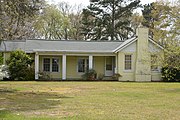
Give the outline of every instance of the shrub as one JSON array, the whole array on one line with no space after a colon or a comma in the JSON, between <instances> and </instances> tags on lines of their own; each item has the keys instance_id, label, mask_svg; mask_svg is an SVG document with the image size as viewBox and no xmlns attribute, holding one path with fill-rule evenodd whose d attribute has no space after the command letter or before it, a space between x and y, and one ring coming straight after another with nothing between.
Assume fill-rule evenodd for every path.
<instances>
[{"instance_id":1,"label":"shrub","mask_svg":"<svg viewBox=\"0 0 180 120\"><path fill-rule=\"evenodd\" d=\"M83 79L86 80L95 80L96 78L97 73L96 72L94 69L89 69L91 70L87 70L82 76Z\"/></svg>"},{"instance_id":2,"label":"shrub","mask_svg":"<svg viewBox=\"0 0 180 120\"><path fill-rule=\"evenodd\" d=\"M31 66L33 62L33 59L23 51L19 50L15 50L17 51L14 51L10 53L10 57L7 61L8 68L9 70L9 74L12 80L34 80L34 68Z\"/></svg>"},{"instance_id":3,"label":"shrub","mask_svg":"<svg viewBox=\"0 0 180 120\"><path fill-rule=\"evenodd\" d=\"M98 76L98 80L103 80L104 76L104 74L100 73Z\"/></svg>"},{"instance_id":4,"label":"shrub","mask_svg":"<svg viewBox=\"0 0 180 120\"><path fill-rule=\"evenodd\" d=\"M28 81L36 79L35 78L35 71L34 67L28 67L26 72L25 73L26 76L25 76L23 80L28 80Z\"/></svg>"},{"instance_id":5,"label":"shrub","mask_svg":"<svg viewBox=\"0 0 180 120\"><path fill-rule=\"evenodd\" d=\"M120 76L121 77L123 76L118 73L115 73L112 77L113 80L119 80Z\"/></svg>"},{"instance_id":6,"label":"shrub","mask_svg":"<svg viewBox=\"0 0 180 120\"><path fill-rule=\"evenodd\" d=\"M164 81L171 81L169 82L173 81L172 82L176 81L180 81L180 44L178 42L173 40L170 44L168 44L165 51L165 55L164 64L161 73L162 71L162 77Z\"/></svg>"},{"instance_id":7,"label":"shrub","mask_svg":"<svg viewBox=\"0 0 180 120\"><path fill-rule=\"evenodd\" d=\"M0 65L4 64L3 63L3 55L4 54L0 53Z\"/></svg>"},{"instance_id":8,"label":"shrub","mask_svg":"<svg viewBox=\"0 0 180 120\"><path fill-rule=\"evenodd\" d=\"M45 71L41 72L38 73L40 81L41 80L50 80L51 78L49 72L43 72Z\"/></svg>"},{"instance_id":9,"label":"shrub","mask_svg":"<svg viewBox=\"0 0 180 120\"><path fill-rule=\"evenodd\" d=\"M165 66L164 68L163 66L161 73L162 71L162 75L163 81L170 82L180 81L180 69L176 68L178 67L173 67Z\"/></svg>"}]
</instances>

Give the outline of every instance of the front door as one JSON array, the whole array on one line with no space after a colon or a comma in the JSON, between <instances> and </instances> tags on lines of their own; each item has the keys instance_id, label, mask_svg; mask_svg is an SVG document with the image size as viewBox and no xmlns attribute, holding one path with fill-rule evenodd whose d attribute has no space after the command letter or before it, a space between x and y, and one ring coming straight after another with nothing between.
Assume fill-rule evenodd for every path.
<instances>
[{"instance_id":1,"label":"front door","mask_svg":"<svg viewBox=\"0 0 180 120\"><path fill-rule=\"evenodd\" d=\"M113 57L106 57L105 60L105 76L112 76L113 74L113 68L114 64L113 66L114 60L113 62Z\"/></svg>"}]
</instances>

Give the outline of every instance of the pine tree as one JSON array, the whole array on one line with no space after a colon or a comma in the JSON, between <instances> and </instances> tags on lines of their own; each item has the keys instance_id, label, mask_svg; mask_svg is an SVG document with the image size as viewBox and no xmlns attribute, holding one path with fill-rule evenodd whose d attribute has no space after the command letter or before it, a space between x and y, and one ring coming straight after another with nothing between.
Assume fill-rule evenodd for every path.
<instances>
[{"instance_id":1,"label":"pine tree","mask_svg":"<svg viewBox=\"0 0 180 120\"><path fill-rule=\"evenodd\" d=\"M144 19L143 20L142 25L148 27L150 30L150 36L153 37L153 34L152 29L154 29L154 23L155 19L152 17L152 13L151 13L153 9L153 7L154 1L153 3L147 4L146 4L142 7L145 9L142 10L142 14Z\"/></svg>"},{"instance_id":2,"label":"pine tree","mask_svg":"<svg viewBox=\"0 0 180 120\"><path fill-rule=\"evenodd\" d=\"M122 40L126 38L128 38L129 33L133 31L132 30L130 26L130 18L134 9L135 9L139 6L140 0L91 0L90 3L91 4L87 7L88 8L83 10L83 25L84 33L82 34L86 35L86 39L95 40ZM90 19L89 20L89 21L86 20ZM87 37L88 35L88 39Z\"/></svg>"}]
</instances>

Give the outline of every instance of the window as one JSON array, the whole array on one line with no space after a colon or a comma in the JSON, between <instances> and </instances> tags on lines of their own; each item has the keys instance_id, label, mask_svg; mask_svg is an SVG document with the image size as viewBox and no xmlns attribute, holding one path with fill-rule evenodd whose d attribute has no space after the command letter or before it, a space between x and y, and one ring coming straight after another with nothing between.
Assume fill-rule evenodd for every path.
<instances>
[{"instance_id":1,"label":"window","mask_svg":"<svg viewBox=\"0 0 180 120\"><path fill-rule=\"evenodd\" d=\"M48 72L50 72L50 58L44 58L43 61L43 71Z\"/></svg>"},{"instance_id":2,"label":"window","mask_svg":"<svg viewBox=\"0 0 180 120\"><path fill-rule=\"evenodd\" d=\"M57 58L44 58L43 61L43 71L48 72L59 72L59 59Z\"/></svg>"},{"instance_id":3,"label":"window","mask_svg":"<svg viewBox=\"0 0 180 120\"><path fill-rule=\"evenodd\" d=\"M158 71L157 59L157 55L151 55L151 71Z\"/></svg>"},{"instance_id":4,"label":"window","mask_svg":"<svg viewBox=\"0 0 180 120\"><path fill-rule=\"evenodd\" d=\"M59 59L57 58L52 58L52 72L59 72Z\"/></svg>"},{"instance_id":5,"label":"window","mask_svg":"<svg viewBox=\"0 0 180 120\"><path fill-rule=\"evenodd\" d=\"M87 59L79 59L78 62L78 72L84 72L88 70L89 68L89 60Z\"/></svg>"},{"instance_id":6,"label":"window","mask_svg":"<svg viewBox=\"0 0 180 120\"><path fill-rule=\"evenodd\" d=\"M131 70L132 68L132 55L125 55L125 70Z\"/></svg>"}]
</instances>

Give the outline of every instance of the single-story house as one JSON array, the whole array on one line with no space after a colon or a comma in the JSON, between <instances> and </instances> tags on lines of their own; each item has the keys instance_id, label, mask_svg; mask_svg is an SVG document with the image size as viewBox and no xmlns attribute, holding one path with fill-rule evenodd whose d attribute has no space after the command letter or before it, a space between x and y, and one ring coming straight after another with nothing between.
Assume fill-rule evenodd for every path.
<instances>
[{"instance_id":1,"label":"single-story house","mask_svg":"<svg viewBox=\"0 0 180 120\"><path fill-rule=\"evenodd\" d=\"M84 74L87 69L94 69L97 73L97 77L103 75L108 78L112 76L117 73L123 76L119 77L119 81L161 81L161 69L160 58L163 58L163 47L158 44L152 39L148 35L149 31L148 28L142 27L137 28L137 36L127 40L123 41L82 41L60 40L44 40L40 39L28 40L1 41L0 51L4 53L4 59L6 60L9 56L11 51L18 49L24 50L27 54L31 54L34 58L35 62L35 79L39 79L39 72L46 72L50 74L51 79L64 80L77 79L81 79L82 74Z\"/></svg>"}]
</instances>

